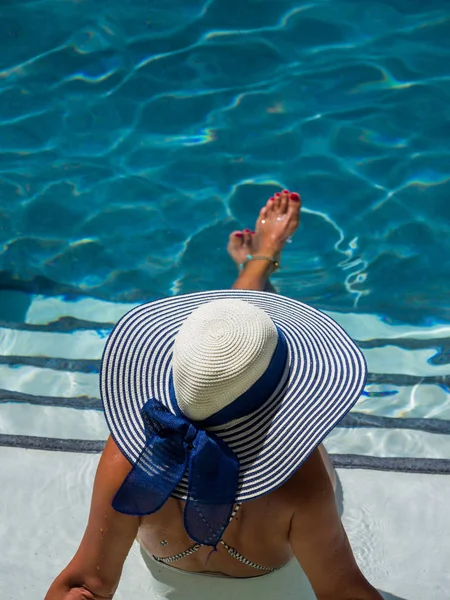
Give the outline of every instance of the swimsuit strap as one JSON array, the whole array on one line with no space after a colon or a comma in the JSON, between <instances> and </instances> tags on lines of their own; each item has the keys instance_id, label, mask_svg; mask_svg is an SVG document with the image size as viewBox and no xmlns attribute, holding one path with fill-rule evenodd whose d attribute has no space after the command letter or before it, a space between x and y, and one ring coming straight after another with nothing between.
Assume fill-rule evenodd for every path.
<instances>
[{"instance_id":1,"label":"swimsuit strap","mask_svg":"<svg viewBox=\"0 0 450 600\"><path fill-rule=\"evenodd\" d=\"M242 563L246 565L262 571L271 572L278 570L277 568L272 568L260 565L246 558L235 549L229 546L222 540L220 540L220 544L222 544L230 555L237 560Z\"/></svg>"},{"instance_id":2,"label":"swimsuit strap","mask_svg":"<svg viewBox=\"0 0 450 600\"><path fill-rule=\"evenodd\" d=\"M278 569L263 566L259 565L248 559L238 552L235 548L231 547L222 540L220 542L231 556L247 566L249 566L259 570L270 572L277 570ZM235 508L232 513L229 522L234 518L241 507L243 503L237 503Z\"/></svg>"},{"instance_id":3,"label":"swimsuit strap","mask_svg":"<svg viewBox=\"0 0 450 600\"><path fill-rule=\"evenodd\" d=\"M235 549L229 546L221 539L220 542L231 556L240 562L246 565L262 571L271 572L278 570L279 569L262 566L255 563L246 558ZM155 560L160 563L169 564L196 553L203 545L197 543L185 551L167 558L162 558L152 555ZM229 522L230 523L241 507L243 503L237 503L230 517Z\"/></svg>"},{"instance_id":4,"label":"swimsuit strap","mask_svg":"<svg viewBox=\"0 0 450 600\"><path fill-rule=\"evenodd\" d=\"M242 505L242 503L237 503L236 506L233 511L230 517L229 522L230 523L237 513L241 507Z\"/></svg>"},{"instance_id":5,"label":"swimsuit strap","mask_svg":"<svg viewBox=\"0 0 450 600\"><path fill-rule=\"evenodd\" d=\"M201 545L197 543L187 550L175 555L166 558L162 558L152 555L155 560L162 563L169 564L191 555L197 552L201 547Z\"/></svg>"}]
</instances>

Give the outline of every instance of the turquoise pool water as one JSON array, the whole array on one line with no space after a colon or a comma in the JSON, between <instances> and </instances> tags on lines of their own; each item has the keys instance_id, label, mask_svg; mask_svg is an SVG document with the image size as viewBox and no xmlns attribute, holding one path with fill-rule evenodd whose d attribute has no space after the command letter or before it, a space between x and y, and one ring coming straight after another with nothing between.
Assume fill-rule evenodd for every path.
<instances>
[{"instance_id":1,"label":"turquoise pool water","mask_svg":"<svg viewBox=\"0 0 450 600\"><path fill-rule=\"evenodd\" d=\"M379 313L384 319L425 324L450 318L448 301L450 190L449 177L450 19L446 1L317 0L312 2L281 0L94 1L19 0L1 3L0 70L1 233L0 262L3 286L47 293L85 294L110 300L138 301L169 293L199 290L231 283L234 271L223 249L230 229L252 225L260 204L279 187L301 190L305 207L302 229L286 253L285 268L280 283L283 293L299 296L321 308Z\"/></svg>"},{"instance_id":2,"label":"turquoise pool water","mask_svg":"<svg viewBox=\"0 0 450 600\"><path fill-rule=\"evenodd\" d=\"M308 3L288 0L127 1L109 0L17 0L2 3L0 25L0 262L1 377L0 422L1 434L102 439L106 433L91 414L88 427L78 427L65 410L88 409L100 418L97 377L101 349L112 324L130 305L160 296L230 286L236 271L224 250L230 230L253 225L259 207L272 193L285 187L302 192L304 204L301 230L286 248L281 272L274 280L281 293L306 301L338 318L363 348L370 366L369 384L358 410L359 415L438 420L420 425L421 430L448 433L449 394L450 156L450 15L447 2L434 0L316 0ZM391 455L405 454L402 441L393 443ZM450 458L450 449L438 453L438 458ZM435 456L431 441L424 456Z\"/></svg>"}]
</instances>

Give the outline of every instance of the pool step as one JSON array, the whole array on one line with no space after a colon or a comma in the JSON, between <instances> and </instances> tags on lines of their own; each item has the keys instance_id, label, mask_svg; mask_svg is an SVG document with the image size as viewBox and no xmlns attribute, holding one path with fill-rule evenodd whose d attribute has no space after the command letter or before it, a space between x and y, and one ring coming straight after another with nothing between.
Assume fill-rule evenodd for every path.
<instances>
[{"instance_id":1,"label":"pool step","mask_svg":"<svg viewBox=\"0 0 450 600\"><path fill-rule=\"evenodd\" d=\"M82 451L100 451L109 432L103 417L99 389L99 372L102 352L107 337L116 321L135 305L110 303L88 298L75 301L37 296L31 298L23 323L0 322L0 344L3 352L0 358L0 445L13 445ZM449 366L431 361L439 348L445 347L450 337L450 326L444 325L428 328L388 325L373 315L329 313L358 341L366 357L370 371L367 386L359 403L327 439L326 445L333 454L345 456L351 454L382 459L392 457L443 460L450 459L450 439Z\"/></svg>"}]
</instances>

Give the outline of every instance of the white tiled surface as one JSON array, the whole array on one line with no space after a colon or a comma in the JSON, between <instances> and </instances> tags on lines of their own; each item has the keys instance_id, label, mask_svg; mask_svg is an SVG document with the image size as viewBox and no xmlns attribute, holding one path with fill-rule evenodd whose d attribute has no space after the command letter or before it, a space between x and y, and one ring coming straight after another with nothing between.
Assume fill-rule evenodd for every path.
<instances>
[{"instance_id":1,"label":"white tiled surface","mask_svg":"<svg viewBox=\"0 0 450 600\"><path fill-rule=\"evenodd\" d=\"M450 514L447 507L450 494L450 477L391 473L355 470L339 470L344 492L344 522L361 568L374 585L389 593L386 597L392 600L446 600L450 586ZM64 567L75 551L85 527L93 479L99 456L0 448L0 464L2 475L2 501L0 505L0 599L5 600L42 600L53 577ZM158 600L162 598L181 600L220 600L232 597L238 600L311 600L311 595L295 563L282 573L278 584L262 578L259 583L232 581L226 590L220 590L214 579L181 576L179 590L162 595L163 581L152 580L143 563L137 548L133 548L125 566L122 580L115 600Z\"/></svg>"}]
</instances>

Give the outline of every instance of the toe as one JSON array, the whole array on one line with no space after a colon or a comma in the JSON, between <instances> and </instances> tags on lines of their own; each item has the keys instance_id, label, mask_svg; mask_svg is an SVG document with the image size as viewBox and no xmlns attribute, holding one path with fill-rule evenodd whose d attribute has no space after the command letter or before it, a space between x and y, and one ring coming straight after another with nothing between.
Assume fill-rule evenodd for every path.
<instances>
[{"instance_id":1,"label":"toe","mask_svg":"<svg viewBox=\"0 0 450 600\"><path fill-rule=\"evenodd\" d=\"M269 201L267 205L266 205L261 209L257 220L257 224L262 222L260 221L262 221L266 220L270 213L272 209L273 204L273 200Z\"/></svg>"},{"instance_id":2,"label":"toe","mask_svg":"<svg viewBox=\"0 0 450 600\"><path fill-rule=\"evenodd\" d=\"M242 231L243 235L243 242L244 246L250 246L252 242L252 234L250 229L246 229Z\"/></svg>"},{"instance_id":3,"label":"toe","mask_svg":"<svg viewBox=\"0 0 450 600\"><path fill-rule=\"evenodd\" d=\"M272 209L277 209L279 208L282 196L283 195L279 192L278 192L273 196L273 200L270 204Z\"/></svg>"},{"instance_id":4,"label":"toe","mask_svg":"<svg viewBox=\"0 0 450 600\"><path fill-rule=\"evenodd\" d=\"M273 203L273 197L271 198L269 198L266 203L262 208L260 212L260 216L263 210L268 211L270 210Z\"/></svg>"},{"instance_id":5,"label":"toe","mask_svg":"<svg viewBox=\"0 0 450 600\"><path fill-rule=\"evenodd\" d=\"M264 219L267 215L268 211L268 207L266 206L264 206L260 211L259 217L260 219Z\"/></svg>"},{"instance_id":6,"label":"toe","mask_svg":"<svg viewBox=\"0 0 450 600\"><path fill-rule=\"evenodd\" d=\"M288 215L289 227L289 232L291 236L295 232L299 225L300 220L301 200L300 195L297 193L290 194L289 203Z\"/></svg>"},{"instance_id":7,"label":"toe","mask_svg":"<svg viewBox=\"0 0 450 600\"><path fill-rule=\"evenodd\" d=\"M296 193L291 193L289 196L289 210L293 211L294 212L299 212L299 211L301 207L301 198L299 194L295 192Z\"/></svg>"},{"instance_id":8,"label":"toe","mask_svg":"<svg viewBox=\"0 0 450 600\"><path fill-rule=\"evenodd\" d=\"M255 228L256 232L260 231L261 227L265 224L267 219L270 212L269 208L265 205L260 211L258 218L257 217Z\"/></svg>"},{"instance_id":9,"label":"toe","mask_svg":"<svg viewBox=\"0 0 450 600\"><path fill-rule=\"evenodd\" d=\"M236 230L231 233L229 237L229 244L231 247L235 247L237 248L241 246L242 245L244 236L242 231L238 230Z\"/></svg>"},{"instance_id":10,"label":"toe","mask_svg":"<svg viewBox=\"0 0 450 600\"><path fill-rule=\"evenodd\" d=\"M287 212L289 205L289 197L290 193L288 190L284 190L281 196L280 203L280 211L283 215Z\"/></svg>"}]
</instances>

